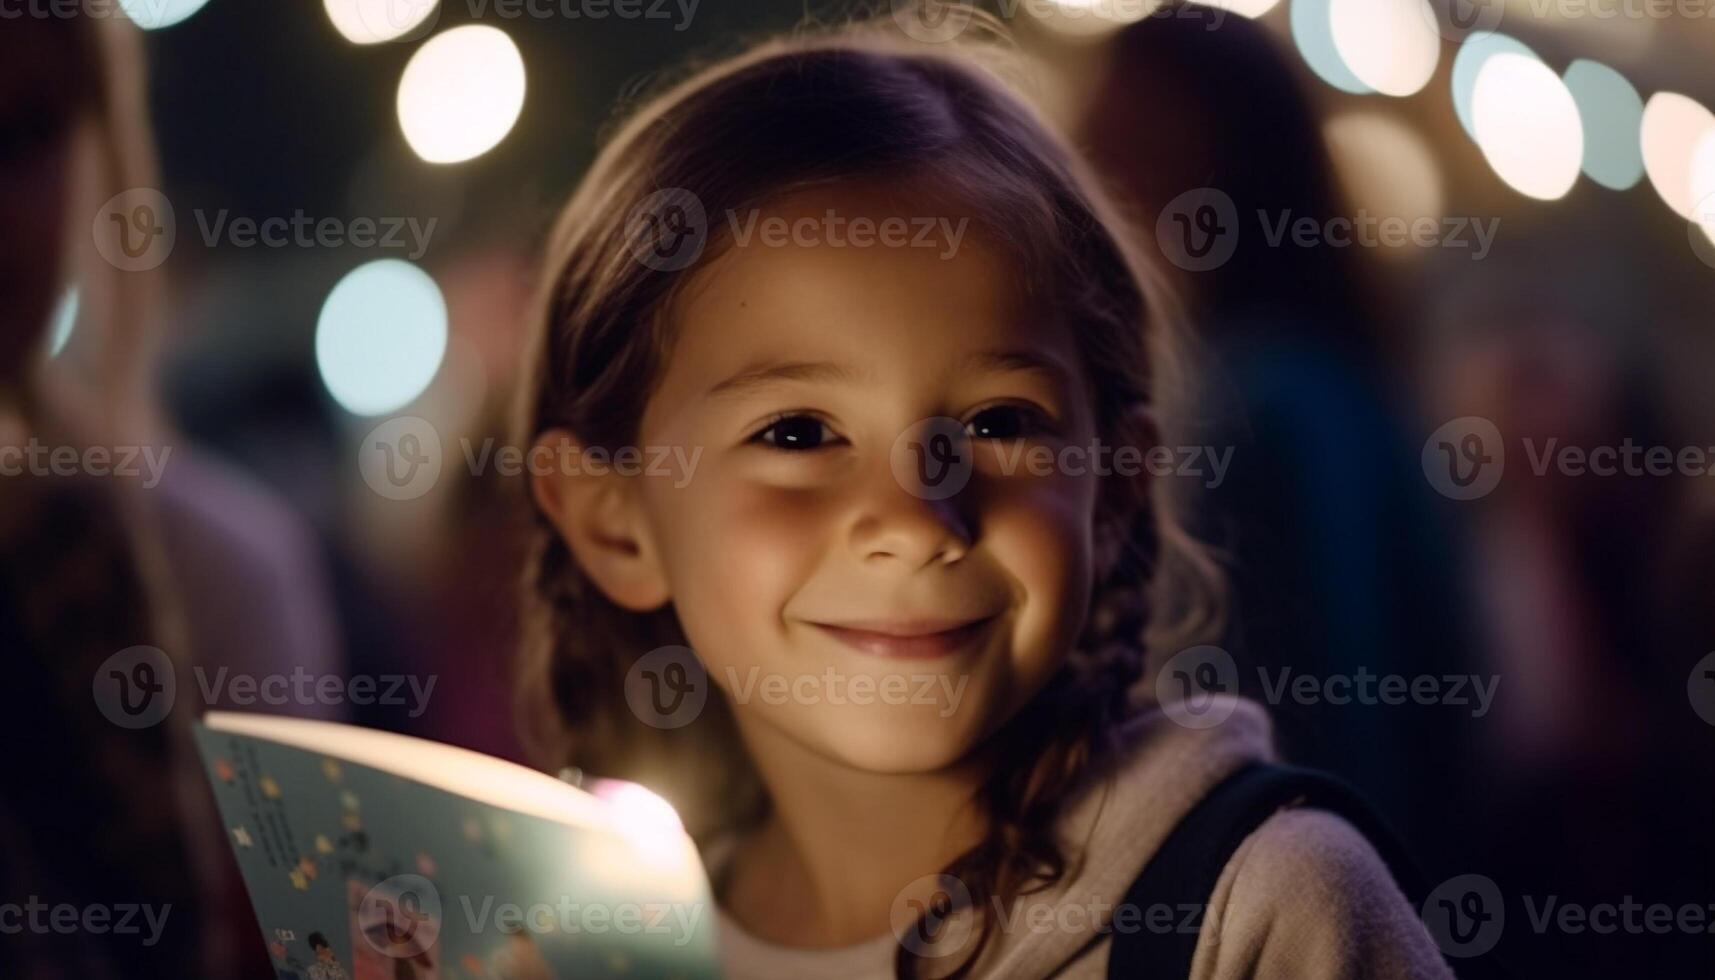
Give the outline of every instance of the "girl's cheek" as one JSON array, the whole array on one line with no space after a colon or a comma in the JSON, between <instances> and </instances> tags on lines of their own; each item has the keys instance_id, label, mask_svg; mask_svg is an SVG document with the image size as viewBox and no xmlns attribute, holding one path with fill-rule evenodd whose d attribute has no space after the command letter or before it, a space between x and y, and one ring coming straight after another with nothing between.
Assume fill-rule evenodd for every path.
<instances>
[{"instance_id":1,"label":"girl's cheek","mask_svg":"<svg viewBox=\"0 0 1715 980\"><path fill-rule=\"evenodd\" d=\"M748 636L761 643L765 638L757 632L776 628L789 598L814 572L829 545L836 504L833 491L793 489L746 479L708 479L676 491L664 542L675 603L688 633L727 645L716 638Z\"/></svg>"}]
</instances>

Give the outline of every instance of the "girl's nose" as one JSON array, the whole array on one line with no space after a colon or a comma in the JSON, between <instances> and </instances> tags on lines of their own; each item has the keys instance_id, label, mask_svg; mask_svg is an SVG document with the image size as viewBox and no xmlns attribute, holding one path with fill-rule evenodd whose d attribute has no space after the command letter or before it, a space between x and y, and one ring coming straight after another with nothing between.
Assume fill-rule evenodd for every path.
<instances>
[{"instance_id":1,"label":"girl's nose","mask_svg":"<svg viewBox=\"0 0 1715 980\"><path fill-rule=\"evenodd\" d=\"M849 538L855 555L864 562L894 561L911 570L934 564L951 564L963 558L972 543L972 521L962 512L966 494L955 494L944 499L928 499L900 481L889 467L877 467L878 472L868 478L857 502Z\"/></svg>"}]
</instances>

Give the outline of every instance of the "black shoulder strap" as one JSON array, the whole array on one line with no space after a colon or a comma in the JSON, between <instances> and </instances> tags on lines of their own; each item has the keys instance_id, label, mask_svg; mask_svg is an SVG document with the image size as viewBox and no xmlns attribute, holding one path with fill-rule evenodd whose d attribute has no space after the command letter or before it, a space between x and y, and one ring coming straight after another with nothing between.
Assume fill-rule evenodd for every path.
<instances>
[{"instance_id":1,"label":"black shoulder strap","mask_svg":"<svg viewBox=\"0 0 1715 980\"><path fill-rule=\"evenodd\" d=\"M1297 805L1329 811L1347 820L1371 843L1415 908L1426 898L1422 876L1397 837L1360 794L1343 781L1320 771L1256 762L1237 771L1218 784L1174 828L1125 895L1124 906L1137 910L1205 908L1229 859L1245 839L1280 808ZM1108 980L1175 980L1189 976L1200 931L1179 928L1176 914L1173 929L1116 929L1111 940Z\"/></svg>"}]
</instances>

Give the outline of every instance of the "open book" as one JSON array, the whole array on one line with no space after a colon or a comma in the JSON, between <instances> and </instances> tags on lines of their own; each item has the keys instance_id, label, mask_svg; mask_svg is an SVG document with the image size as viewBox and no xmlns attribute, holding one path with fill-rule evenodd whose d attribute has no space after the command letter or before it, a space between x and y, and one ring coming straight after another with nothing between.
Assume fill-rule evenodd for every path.
<instances>
[{"instance_id":1,"label":"open book","mask_svg":"<svg viewBox=\"0 0 1715 980\"><path fill-rule=\"evenodd\" d=\"M210 712L196 728L196 739L224 824L260 923L277 980L404 980L592 980L596 978L718 978L715 910L697 851L668 805L634 783L604 782L589 792L533 770L453 746L346 725L254 714Z\"/></svg>"}]
</instances>

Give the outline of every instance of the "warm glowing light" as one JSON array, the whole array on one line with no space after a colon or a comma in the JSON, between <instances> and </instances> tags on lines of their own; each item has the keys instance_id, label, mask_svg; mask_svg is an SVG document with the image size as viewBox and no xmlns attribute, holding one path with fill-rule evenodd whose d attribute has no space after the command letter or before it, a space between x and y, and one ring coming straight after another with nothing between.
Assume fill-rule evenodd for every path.
<instances>
[{"instance_id":1,"label":"warm glowing light","mask_svg":"<svg viewBox=\"0 0 1715 980\"><path fill-rule=\"evenodd\" d=\"M64 349L69 341L77 322L80 304L80 291L76 285L68 288L59 301L50 319L48 337L48 357L57 357Z\"/></svg>"},{"instance_id":2,"label":"warm glowing light","mask_svg":"<svg viewBox=\"0 0 1715 980\"><path fill-rule=\"evenodd\" d=\"M1339 57L1358 80L1378 92L1393 96L1408 96L1422 89L1433 75L1439 58L1440 36L1433 30L1434 14L1423 0L1331 0L1329 7L1332 41Z\"/></svg>"},{"instance_id":3,"label":"warm glowing light","mask_svg":"<svg viewBox=\"0 0 1715 980\"><path fill-rule=\"evenodd\" d=\"M1442 174L1429 145L1415 129L1384 112L1347 112L1330 118L1323 126L1324 137L1350 201L1361 211L1379 219L1398 218L1410 223L1426 218L1439 221L1445 212ZM1409 254L1409 248L1385 249L1382 254Z\"/></svg>"},{"instance_id":4,"label":"warm glowing light","mask_svg":"<svg viewBox=\"0 0 1715 980\"><path fill-rule=\"evenodd\" d=\"M1087 37L1103 35L1152 15L1160 7L1162 0L1051 0L1050 4L1030 4L1029 9L1037 15L1039 21L1058 33L1073 37Z\"/></svg>"},{"instance_id":5,"label":"warm glowing light","mask_svg":"<svg viewBox=\"0 0 1715 980\"><path fill-rule=\"evenodd\" d=\"M449 29L426 42L407 64L400 81L396 108L406 140L419 156L432 163L456 163L479 156L498 144L511 130L522 109L526 85L523 59L513 41L499 29L478 24Z\"/></svg>"},{"instance_id":6,"label":"warm glowing light","mask_svg":"<svg viewBox=\"0 0 1715 980\"><path fill-rule=\"evenodd\" d=\"M323 305L316 331L316 359L325 387L342 407L356 415L378 415L397 410L418 397L433 379L442 362L447 342L447 311L441 292L429 274L401 259L371 261L347 274L332 290Z\"/></svg>"},{"instance_id":7,"label":"warm glowing light","mask_svg":"<svg viewBox=\"0 0 1715 980\"><path fill-rule=\"evenodd\" d=\"M1249 18L1256 18L1265 15L1277 6L1281 0L1202 0L1202 5L1222 9Z\"/></svg>"},{"instance_id":8,"label":"warm glowing light","mask_svg":"<svg viewBox=\"0 0 1715 980\"><path fill-rule=\"evenodd\" d=\"M349 41L359 44L373 44L399 39L417 29L438 12L439 0L323 0L325 11L337 31Z\"/></svg>"},{"instance_id":9,"label":"warm glowing light","mask_svg":"<svg viewBox=\"0 0 1715 980\"><path fill-rule=\"evenodd\" d=\"M1343 91L1355 94L1368 94L1374 90L1354 74L1339 52L1334 38L1332 18L1332 0L1294 0L1290 8L1290 24L1292 36L1308 66L1327 83Z\"/></svg>"},{"instance_id":10,"label":"warm glowing light","mask_svg":"<svg viewBox=\"0 0 1715 980\"><path fill-rule=\"evenodd\" d=\"M1702 230L1711 243L1715 245L1715 128L1701 138L1693 154L1692 169L1693 213L1691 218Z\"/></svg>"},{"instance_id":11,"label":"warm glowing light","mask_svg":"<svg viewBox=\"0 0 1715 980\"><path fill-rule=\"evenodd\" d=\"M1584 155L1584 131L1576 103L1561 78L1539 60L1525 55L1505 53L1492 56L1478 73L1473 100L1473 118L1478 144L1491 166L1504 182L1528 197L1551 201L1565 195L1577 181Z\"/></svg>"},{"instance_id":12,"label":"warm glowing light","mask_svg":"<svg viewBox=\"0 0 1715 980\"><path fill-rule=\"evenodd\" d=\"M207 4L208 0L119 0L120 6L126 17L145 30L154 30L172 26L185 20L198 12Z\"/></svg>"},{"instance_id":13,"label":"warm glowing light","mask_svg":"<svg viewBox=\"0 0 1715 980\"><path fill-rule=\"evenodd\" d=\"M1521 42L1507 35L1492 33L1472 35L1461 46L1453 61L1451 85L1454 107L1458 118L1468 135L1475 139L1476 135L1472 114L1472 106L1477 76L1489 59L1497 54L1510 53L1535 58L1535 53Z\"/></svg>"},{"instance_id":14,"label":"warm glowing light","mask_svg":"<svg viewBox=\"0 0 1715 980\"><path fill-rule=\"evenodd\" d=\"M594 794L612 807L614 828L643 856L661 864L666 864L680 857L685 847L685 831L677 812L666 800L639 784L616 780L599 780L592 786Z\"/></svg>"},{"instance_id":15,"label":"warm glowing light","mask_svg":"<svg viewBox=\"0 0 1715 980\"><path fill-rule=\"evenodd\" d=\"M1597 183L1614 190L1626 190L1642 179L1644 171L1640 134L1644 104L1636 90L1618 71L1597 62L1582 59L1572 62L1564 76L1564 81L1578 106L1586 135L1586 145L1582 171Z\"/></svg>"},{"instance_id":16,"label":"warm glowing light","mask_svg":"<svg viewBox=\"0 0 1715 980\"><path fill-rule=\"evenodd\" d=\"M1640 129L1643 162L1651 183L1667 205L1683 217L1694 220L1699 199L1694 186L1694 168L1700 149L1715 130L1715 115L1699 103L1683 94L1664 92L1652 96L1644 107Z\"/></svg>"}]
</instances>

